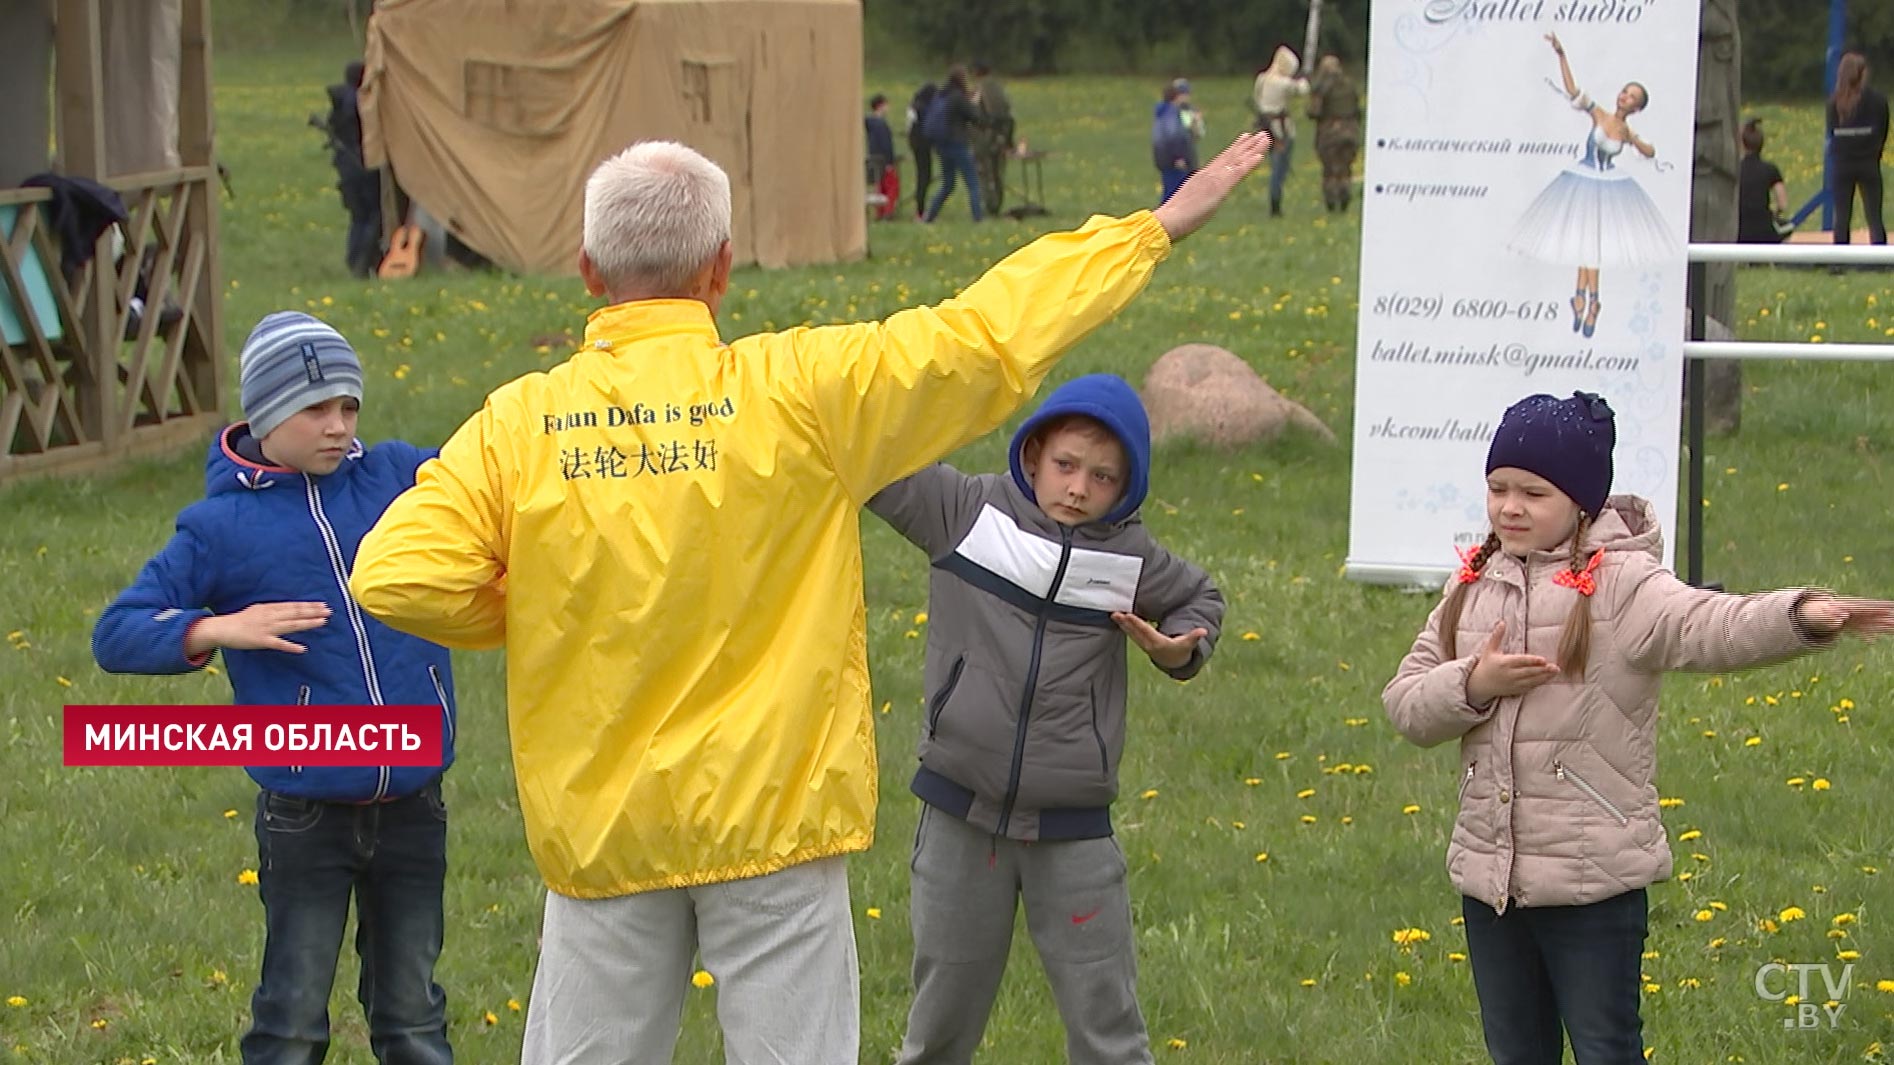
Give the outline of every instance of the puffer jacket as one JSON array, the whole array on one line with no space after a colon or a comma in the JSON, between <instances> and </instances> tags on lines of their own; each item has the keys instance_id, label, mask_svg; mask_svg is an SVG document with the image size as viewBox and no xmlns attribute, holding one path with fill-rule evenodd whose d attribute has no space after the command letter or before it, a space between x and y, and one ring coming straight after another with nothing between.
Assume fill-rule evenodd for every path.
<instances>
[{"instance_id":1,"label":"puffer jacket","mask_svg":"<svg viewBox=\"0 0 1894 1065\"><path fill-rule=\"evenodd\" d=\"M1611 496L1581 550L1604 552L1595 574L1590 652L1583 677L1560 679L1479 709L1466 700L1467 678L1494 626L1504 621L1503 650L1554 659L1576 591L1552 580L1570 565L1569 546L1519 557L1497 552L1469 588L1457 631L1457 658L1443 661L1438 606L1383 694L1387 714L1406 739L1425 747L1459 737L1459 810L1448 852L1448 873L1457 889L1494 907L1590 904L1666 879L1673 866L1655 789L1657 699L1665 671L1722 672L1783 660L1822 644L1794 622L1794 606L1812 591L1801 588L1737 596L1692 588L1662 566L1661 532L1652 506L1640 497Z\"/></svg>"},{"instance_id":2,"label":"puffer jacket","mask_svg":"<svg viewBox=\"0 0 1894 1065\"><path fill-rule=\"evenodd\" d=\"M190 627L213 613L230 614L259 603L320 600L334 611L326 624L288 637L307 648L301 655L266 649L223 649L235 705L440 705L442 714L442 762L436 766L246 767L249 774L263 789L319 801L369 801L415 794L440 777L454 759L456 712L449 654L443 647L389 628L364 612L346 589L359 543L392 500L413 485L418 468L437 453L395 440L364 449L358 441L337 470L323 477L259 463L241 453L253 447L245 422L228 427L211 443L206 460L206 497L178 515L176 535L99 617L91 640L95 659L106 672L163 675L203 669L211 657L187 658L182 647Z\"/></svg>"},{"instance_id":3,"label":"puffer jacket","mask_svg":"<svg viewBox=\"0 0 1894 1065\"><path fill-rule=\"evenodd\" d=\"M1127 639L1111 618L1112 611L1133 611L1170 636L1206 629L1190 660L1168 674L1181 681L1197 674L1213 650L1226 604L1207 573L1157 544L1135 514L1148 489L1149 448L1143 413L1134 391L1118 380L1095 374L1063 385L1017 432L1012 443L1012 475L966 475L943 463L924 470L874 495L868 507L930 556L929 625L924 682L928 697L912 791L925 801L986 831L1026 841L1108 837L1126 731ZM1054 522L1035 502L1020 459L1021 445L1045 421L1074 412L1103 420L1125 444L1129 463L1123 497L1102 519L1070 527Z\"/></svg>"}]
</instances>

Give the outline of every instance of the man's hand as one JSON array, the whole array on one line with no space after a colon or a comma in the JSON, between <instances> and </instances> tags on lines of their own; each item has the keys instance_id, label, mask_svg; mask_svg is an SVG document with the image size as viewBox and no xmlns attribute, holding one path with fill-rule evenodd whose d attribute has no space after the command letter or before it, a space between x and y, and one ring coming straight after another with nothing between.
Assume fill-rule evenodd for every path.
<instances>
[{"instance_id":1,"label":"man's hand","mask_svg":"<svg viewBox=\"0 0 1894 1065\"><path fill-rule=\"evenodd\" d=\"M1503 621L1495 625L1467 679L1466 690L1468 704L1483 708L1498 698L1521 695L1555 679L1559 672L1557 665L1539 655L1502 653L1500 649L1505 627Z\"/></svg>"},{"instance_id":2,"label":"man's hand","mask_svg":"<svg viewBox=\"0 0 1894 1065\"><path fill-rule=\"evenodd\" d=\"M328 604L318 601L259 603L232 614L207 617L192 626L186 636L184 650L187 657L197 658L218 648L274 650L301 655L306 649L303 645L284 639L284 634L309 630L326 624L332 612Z\"/></svg>"},{"instance_id":3,"label":"man's hand","mask_svg":"<svg viewBox=\"0 0 1894 1065\"><path fill-rule=\"evenodd\" d=\"M1261 164L1270 146L1270 136L1265 132L1258 131L1240 134L1231 145L1184 181L1171 198L1153 212L1173 242L1179 241L1201 227L1211 218L1238 183Z\"/></svg>"},{"instance_id":4,"label":"man's hand","mask_svg":"<svg viewBox=\"0 0 1894 1065\"><path fill-rule=\"evenodd\" d=\"M1111 618L1129 638L1148 654L1153 663L1166 670L1175 670L1188 664L1198 643L1208 635L1208 631L1200 627L1178 637L1166 636L1142 618L1127 612L1113 612Z\"/></svg>"}]
</instances>

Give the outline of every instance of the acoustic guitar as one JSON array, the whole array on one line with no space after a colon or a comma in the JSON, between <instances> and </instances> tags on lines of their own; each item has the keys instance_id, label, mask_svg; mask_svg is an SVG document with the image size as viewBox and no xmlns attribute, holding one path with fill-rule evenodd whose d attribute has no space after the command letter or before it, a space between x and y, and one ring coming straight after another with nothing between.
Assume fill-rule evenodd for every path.
<instances>
[{"instance_id":1,"label":"acoustic guitar","mask_svg":"<svg viewBox=\"0 0 1894 1065\"><path fill-rule=\"evenodd\" d=\"M391 236L389 249L378 269L378 276L382 279L403 279L412 277L419 271L426 234L413 222L405 222L396 228Z\"/></svg>"}]
</instances>

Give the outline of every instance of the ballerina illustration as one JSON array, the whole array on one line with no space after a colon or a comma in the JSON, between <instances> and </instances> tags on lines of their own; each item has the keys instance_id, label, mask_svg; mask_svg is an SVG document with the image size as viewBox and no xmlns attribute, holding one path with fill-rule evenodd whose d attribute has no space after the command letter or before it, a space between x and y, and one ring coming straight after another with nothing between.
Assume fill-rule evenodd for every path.
<instances>
[{"instance_id":1,"label":"ballerina illustration","mask_svg":"<svg viewBox=\"0 0 1894 1065\"><path fill-rule=\"evenodd\" d=\"M1562 170L1526 209L1507 247L1537 261L1577 266L1571 328L1588 338L1594 335L1600 311L1600 275L1602 267L1636 265L1661 260L1676 253L1676 243L1665 217L1631 174L1617 169L1616 160L1628 145L1646 158L1654 158L1657 150L1637 135L1628 124L1629 117L1646 109L1651 99L1643 84L1631 81L1618 91L1612 109L1598 104L1578 86L1557 34L1545 35L1558 58L1564 94L1573 108L1587 114L1592 123L1580 158Z\"/></svg>"}]
</instances>

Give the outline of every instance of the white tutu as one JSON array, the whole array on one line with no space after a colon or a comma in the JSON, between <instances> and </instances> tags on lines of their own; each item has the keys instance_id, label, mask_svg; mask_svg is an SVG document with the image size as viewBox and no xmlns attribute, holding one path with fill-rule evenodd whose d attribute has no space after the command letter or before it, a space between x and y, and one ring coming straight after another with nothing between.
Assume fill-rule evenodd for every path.
<instances>
[{"instance_id":1,"label":"white tutu","mask_svg":"<svg viewBox=\"0 0 1894 1065\"><path fill-rule=\"evenodd\" d=\"M1610 167L1612 141L1599 146L1594 138L1588 138L1586 157L1562 170L1525 211L1507 245L1509 250L1537 261L1569 266L1612 267L1646 264L1681 254L1668 224L1652 200L1631 175Z\"/></svg>"}]
</instances>

